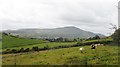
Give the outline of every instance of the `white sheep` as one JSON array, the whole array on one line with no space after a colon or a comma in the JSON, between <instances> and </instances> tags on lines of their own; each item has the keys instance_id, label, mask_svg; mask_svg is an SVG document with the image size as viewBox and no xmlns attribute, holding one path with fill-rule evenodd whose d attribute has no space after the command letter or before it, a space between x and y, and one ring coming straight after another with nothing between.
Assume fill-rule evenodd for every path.
<instances>
[{"instance_id":1,"label":"white sheep","mask_svg":"<svg viewBox=\"0 0 120 67\"><path fill-rule=\"evenodd\" d=\"M97 46L104 46L104 44L97 44Z\"/></svg>"},{"instance_id":2,"label":"white sheep","mask_svg":"<svg viewBox=\"0 0 120 67\"><path fill-rule=\"evenodd\" d=\"M91 49L96 49L97 48L97 44L92 44L91 47Z\"/></svg>"},{"instance_id":3,"label":"white sheep","mask_svg":"<svg viewBox=\"0 0 120 67\"><path fill-rule=\"evenodd\" d=\"M101 46L104 46L104 44L101 44Z\"/></svg>"},{"instance_id":4,"label":"white sheep","mask_svg":"<svg viewBox=\"0 0 120 67\"><path fill-rule=\"evenodd\" d=\"M78 49L81 51L82 54L84 49L82 46L81 48Z\"/></svg>"},{"instance_id":5,"label":"white sheep","mask_svg":"<svg viewBox=\"0 0 120 67\"><path fill-rule=\"evenodd\" d=\"M101 44L98 44L99 47Z\"/></svg>"},{"instance_id":6,"label":"white sheep","mask_svg":"<svg viewBox=\"0 0 120 67\"><path fill-rule=\"evenodd\" d=\"M97 48L98 44L93 45Z\"/></svg>"}]
</instances>

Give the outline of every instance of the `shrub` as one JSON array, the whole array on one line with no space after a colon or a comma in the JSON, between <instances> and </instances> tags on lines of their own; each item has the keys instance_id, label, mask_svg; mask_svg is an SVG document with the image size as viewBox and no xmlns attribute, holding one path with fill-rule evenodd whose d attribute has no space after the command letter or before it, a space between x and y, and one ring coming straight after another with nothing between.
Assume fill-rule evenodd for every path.
<instances>
[{"instance_id":1,"label":"shrub","mask_svg":"<svg viewBox=\"0 0 120 67\"><path fill-rule=\"evenodd\" d=\"M25 52L29 52L30 50L31 49L27 48L23 51Z\"/></svg>"},{"instance_id":2,"label":"shrub","mask_svg":"<svg viewBox=\"0 0 120 67\"><path fill-rule=\"evenodd\" d=\"M12 53L16 53L19 52L15 49L12 49L11 51Z\"/></svg>"},{"instance_id":3,"label":"shrub","mask_svg":"<svg viewBox=\"0 0 120 67\"><path fill-rule=\"evenodd\" d=\"M11 50L10 49L6 49L6 51L1 52L4 54L11 53Z\"/></svg>"},{"instance_id":4,"label":"shrub","mask_svg":"<svg viewBox=\"0 0 120 67\"><path fill-rule=\"evenodd\" d=\"M8 36L8 34L4 32L1 34Z\"/></svg>"},{"instance_id":5,"label":"shrub","mask_svg":"<svg viewBox=\"0 0 120 67\"><path fill-rule=\"evenodd\" d=\"M10 51L10 49L6 49L6 51Z\"/></svg>"},{"instance_id":6,"label":"shrub","mask_svg":"<svg viewBox=\"0 0 120 67\"><path fill-rule=\"evenodd\" d=\"M116 30L112 36L112 37L114 41L115 42L119 44L120 42L120 28Z\"/></svg>"},{"instance_id":7,"label":"shrub","mask_svg":"<svg viewBox=\"0 0 120 67\"><path fill-rule=\"evenodd\" d=\"M31 48L33 49L31 50L35 51L39 51L39 50L38 46L36 46Z\"/></svg>"},{"instance_id":8,"label":"shrub","mask_svg":"<svg viewBox=\"0 0 120 67\"><path fill-rule=\"evenodd\" d=\"M44 45L44 48L45 50L50 48L49 47L47 44L45 47Z\"/></svg>"},{"instance_id":9,"label":"shrub","mask_svg":"<svg viewBox=\"0 0 120 67\"><path fill-rule=\"evenodd\" d=\"M79 44L81 46L94 44L99 44L97 43L104 44L108 44L112 42L112 40L110 39L105 39L107 40L102 39L100 40L94 40L82 42L78 42L77 44ZM76 46L77 46L77 45L76 44Z\"/></svg>"},{"instance_id":10,"label":"shrub","mask_svg":"<svg viewBox=\"0 0 120 67\"><path fill-rule=\"evenodd\" d=\"M22 48L18 51L20 52L24 52L24 48Z\"/></svg>"}]
</instances>

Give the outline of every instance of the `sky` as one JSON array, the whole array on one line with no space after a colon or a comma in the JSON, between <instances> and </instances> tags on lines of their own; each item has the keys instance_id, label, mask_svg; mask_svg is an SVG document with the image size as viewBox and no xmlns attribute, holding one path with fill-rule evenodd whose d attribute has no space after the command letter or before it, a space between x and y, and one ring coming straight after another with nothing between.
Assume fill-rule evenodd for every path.
<instances>
[{"instance_id":1,"label":"sky","mask_svg":"<svg viewBox=\"0 0 120 67\"><path fill-rule=\"evenodd\" d=\"M109 35L115 31L111 29L108 29L112 27L110 24L111 23L118 26L118 10L117 5L118 7L118 1L120 0L0 0L0 30L13 30L25 28L41 28L39 29L48 28L53 28L69 26L74 26L80 28L80 29L96 33L100 33L105 35Z\"/></svg>"}]
</instances>

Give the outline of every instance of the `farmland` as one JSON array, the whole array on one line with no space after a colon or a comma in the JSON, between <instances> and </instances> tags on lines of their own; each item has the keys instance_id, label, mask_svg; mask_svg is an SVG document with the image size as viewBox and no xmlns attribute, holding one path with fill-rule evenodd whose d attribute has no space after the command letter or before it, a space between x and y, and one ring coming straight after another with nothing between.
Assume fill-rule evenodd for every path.
<instances>
[{"instance_id":1,"label":"farmland","mask_svg":"<svg viewBox=\"0 0 120 67\"><path fill-rule=\"evenodd\" d=\"M50 48L60 46L69 46L73 45L74 47L74 44L80 44L81 46L81 43L86 45L87 43L90 44L88 43L101 42L105 42L103 41L107 42L108 40L108 42L113 40L111 38L105 39L91 40L79 42L78 43L76 42L49 42L45 40L33 39L23 38L15 37L11 37L9 34L8 36L4 35L3 34L2 48L4 52L6 49L17 49L24 48L28 48L32 49L32 47L36 46L40 48L44 48L47 44L49 47Z\"/></svg>"},{"instance_id":2,"label":"farmland","mask_svg":"<svg viewBox=\"0 0 120 67\"><path fill-rule=\"evenodd\" d=\"M9 49L17 49L24 48L28 48L32 49L32 47L37 46L40 48L43 48L47 45L50 47L48 48L52 47L65 45L72 45L77 43L75 42L58 42L60 43L56 42L47 42L49 43L45 43L37 44L29 45L17 47L6 48ZM6 49L3 49L4 52Z\"/></svg>"},{"instance_id":3,"label":"farmland","mask_svg":"<svg viewBox=\"0 0 120 67\"><path fill-rule=\"evenodd\" d=\"M13 37L9 35L8 36L4 35L2 37L3 41L2 42L2 48L5 49L5 48L18 47L22 46L31 45L38 44L46 42L47 41L42 40L32 39L26 39L28 38L24 39L26 38Z\"/></svg>"},{"instance_id":4,"label":"farmland","mask_svg":"<svg viewBox=\"0 0 120 67\"><path fill-rule=\"evenodd\" d=\"M30 48L30 51L20 53L13 53L3 54L2 63L4 65L14 65L16 63L17 65L118 65L118 47L117 45L111 46L113 45L109 45L107 43L112 41L112 39L110 38L104 39L88 40L87 41L85 40L78 42L49 42L45 40L34 39L20 38L13 37L9 36L3 36L3 51L7 51L5 50L10 49L10 50L14 49L18 50L22 48L28 49L26 48ZM48 50L48 49L41 51L31 51L31 49L35 46L40 47L38 48L43 48L47 45L51 48L57 47L61 49L54 49ZM103 46L98 46L97 49L91 49L90 43L104 43L108 45ZM82 54L79 50L80 47L84 47L85 50L84 50ZM61 48L61 46L63 47L65 46L69 46L66 48ZM16 54L16 59L15 56L15 55L13 54ZM15 62L15 58L16 60L16 62Z\"/></svg>"},{"instance_id":5,"label":"farmland","mask_svg":"<svg viewBox=\"0 0 120 67\"><path fill-rule=\"evenodd\" d=\"M17 59L16 63L18 64L16 65L41 65L39 64L47 65L45 64L52 65L117 65L118 63L118 47L116 46L100 46L96 49L94 50L90 49L90 46L80 46L82 47L86 48L85 49L84 53L82 53L79 51L79 47L65 48L62 49L48 50L36 52L30 52L21 54L17 54L16 59ZM3 65L14 65L14 58L15 60L14 54L3 54Z\"/></svg>"},{"instance_id":6,"label":"farmland","mask_svg":"<svg viewBox=\"0 0 120 67\"><path fill-rule=\"evenodd\" d=\"M0 24L1 22L0 29L0 66L5 67L59 67L111 67L120 67L120 63L119 60L120 56L120 50L119 52L120 46L120 14L120 2L117 0L0 0Z\"/></svg>"}]
</instances>

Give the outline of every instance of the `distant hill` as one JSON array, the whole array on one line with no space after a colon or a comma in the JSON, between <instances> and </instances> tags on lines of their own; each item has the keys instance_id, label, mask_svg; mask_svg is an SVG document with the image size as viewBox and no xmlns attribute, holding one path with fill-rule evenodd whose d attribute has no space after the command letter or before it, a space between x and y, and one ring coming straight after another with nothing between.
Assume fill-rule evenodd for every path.
<instances>
[{"instance_id":1,"label":"distant hill","mask_svg":"<svg viewBox=\"0 0 120 67\"><path fill-rule=\"evenodd\" d=\"M77 37L82 38L94 37L95 35L99 35L100 37L104 37L104 35L100 34L93 33L88 31L85 31L76 27L72 26L67 27L56 28L50 29L26 29L12 30L7 30L3 32L15 34L19 35L23 37L27 37L42 38L53 38L57 37L72 38L79 38Z\"/></svg>"}]
</instances>

